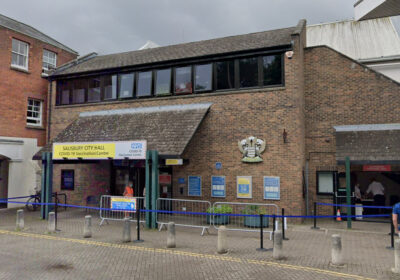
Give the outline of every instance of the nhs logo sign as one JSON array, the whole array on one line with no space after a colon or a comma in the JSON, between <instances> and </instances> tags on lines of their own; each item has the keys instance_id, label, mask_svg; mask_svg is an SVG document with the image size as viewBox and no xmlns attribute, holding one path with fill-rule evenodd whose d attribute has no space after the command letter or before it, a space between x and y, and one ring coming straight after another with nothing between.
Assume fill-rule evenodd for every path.
<instances>
[{"instance_id":1,"label":"nhs logo sign","mask_svg":"<svg viewBox=\"0 0 400 280\"><path fill-rule=\"evenodd\" d=\"M140 141L132 141L120 142L116 142L115 159L146 159L146 155L147 143L144 139Z\"/></svg>"},{"instance_id":2,"label":"nhs logo sign","mask_svg":"<svg viewBox=\"0 0 400 280\"><path fill-rule=\"evenodd\" d=\"M139 143L135 142L131 144L131 148L134 149L142 149L143 147L143 143Z\"/></svg>"}]
</instances>

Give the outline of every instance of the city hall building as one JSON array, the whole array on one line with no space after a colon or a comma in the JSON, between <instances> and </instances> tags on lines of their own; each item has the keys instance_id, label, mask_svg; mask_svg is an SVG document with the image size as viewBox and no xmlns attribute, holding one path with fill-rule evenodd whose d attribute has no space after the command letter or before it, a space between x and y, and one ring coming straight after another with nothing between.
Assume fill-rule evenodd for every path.
<instances>
[{"instance_id":1,"label":"city hall building","mask_svg":"<svg viewBox=\"0 0 400 280\"><path fill-rule=\"evenodd\" d=\"M362 192L366 191L370 178L375 177L385 185L387 206L400 195L400 88L398 83L327 46L306 47L306 22L302 19L297 26L275 30L101 56L93 55L61 67L51 74L49 135L51 142L34 157L49 161L44 154L52 151L52 189L67 194L69 203L81 204L105 194L122 195L125 186L132 179L136 196L144 196L235 202L273 203L285 208L287 215L301 215L310 212L314 201L333 202L344 193L346 177L345 162L350 162L351 188L358 181Z\"/></svg>"}]
</instances>

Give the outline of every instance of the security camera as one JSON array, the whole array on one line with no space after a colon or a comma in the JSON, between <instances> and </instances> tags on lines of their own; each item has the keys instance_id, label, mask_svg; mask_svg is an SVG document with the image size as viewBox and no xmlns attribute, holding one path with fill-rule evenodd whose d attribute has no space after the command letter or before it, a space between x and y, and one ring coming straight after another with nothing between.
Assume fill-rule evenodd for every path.
<instances>
[{"instance_id":1,"label":"security camera","mask_svg":"<svg viewBox=\"0 0 400 280\"><path fill-rule=\"evenodd\" d=\"M292 51L288 51L285 53L288 59L292 59L294 52Z\"/></svg>"}]
</instances>

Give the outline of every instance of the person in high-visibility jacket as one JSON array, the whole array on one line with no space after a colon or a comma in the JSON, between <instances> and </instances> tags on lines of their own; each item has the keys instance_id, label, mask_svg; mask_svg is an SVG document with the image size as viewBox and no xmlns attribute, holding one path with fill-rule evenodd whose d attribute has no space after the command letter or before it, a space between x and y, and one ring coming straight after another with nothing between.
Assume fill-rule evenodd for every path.
<instances>
[{"instance_id":1,"label":"person in high-visibility jacket","mask_svg":"<svg viewBox=\"0 0 400 280\"><path fill-rule=\"evenodd\" d=\"M131 181L129 181L127 186L126 186L124 191L123 194L124 197L134 197L133 182ZM125 218L128 218L130 216L130 212L125 212Z\"/></svg>"}]
</instances>

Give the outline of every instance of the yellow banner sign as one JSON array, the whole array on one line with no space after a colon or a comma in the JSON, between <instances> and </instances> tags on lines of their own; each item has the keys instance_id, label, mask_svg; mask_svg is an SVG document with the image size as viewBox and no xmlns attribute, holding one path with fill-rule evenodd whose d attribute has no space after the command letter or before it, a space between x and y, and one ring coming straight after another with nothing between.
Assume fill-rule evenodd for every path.
<instances>
[{"instance_id":1,"label":"yellow banner sign","mask_svg":"<svg viewBox=\"0 0 400 280\"><path fill-rule=\"evenodd\" d=\"M166 165L181 165L183 164L183 160L181 159L166 159Z\"/></svg>"},{"instance_id":2,"label":"yellow banner sign","mask_svg":"<svg viewBox=\"0 0 400 280\"><path fill-rule=\"evenodd\" d=\"M115 143L80 143L78 144L53 144L53 159L65 159L63 158L72 159L80 158L87 159L94 159L115 158Z\"/></svg>"}]
</instances>

